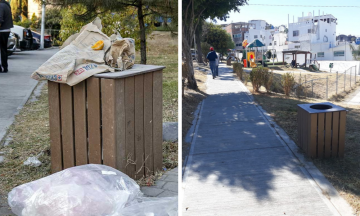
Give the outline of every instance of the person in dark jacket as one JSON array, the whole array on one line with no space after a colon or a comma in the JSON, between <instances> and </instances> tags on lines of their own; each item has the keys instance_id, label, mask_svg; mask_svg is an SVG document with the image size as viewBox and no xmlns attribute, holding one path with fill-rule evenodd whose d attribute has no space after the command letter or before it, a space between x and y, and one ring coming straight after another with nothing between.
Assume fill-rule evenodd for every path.
<instances>
[{"instance_id":1,"label":"person in dark jacket","mask_svg":"<svg viewBox=\"0 0 360 216\"><path fill-rule=\"evenodd\" d=\"M1 59L1 63L0 72L8 72L8 66L7 59L8 61L7 48L8 38L10 33L10 29L13 28L13 22L12 17L10 4L4 0L0 0L0 41Z\"/></svg>"},{"instance_id":2,"label":"person in dark jacket","mask_svg":"<svg viewBox=\"0 0 360 216\"><path fill-rule=\"evenodd\" d=\"M216 60L218 57L213 47L210 47L210 52L208 53L206 58L208 59L210 63L210 67L213 77L214 80L216 76Z\"/></svg>"}]
</instances>

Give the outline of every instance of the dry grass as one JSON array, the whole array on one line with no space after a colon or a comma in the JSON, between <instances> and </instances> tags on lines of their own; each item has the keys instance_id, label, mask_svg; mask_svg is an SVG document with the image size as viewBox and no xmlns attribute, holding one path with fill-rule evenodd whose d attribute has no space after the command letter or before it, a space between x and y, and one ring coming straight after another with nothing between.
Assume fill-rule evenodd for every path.
<instances>
[{"instance_id":1,"label":"dry grass","mask_svg":"<svg viewBox=\"0 0 360 216\"><path fill-rule=\"evenodd\" d=\"M300 94L299 94L301 98L310 97L308 98L326 99L326 86L327 82L326 79L328 76L328 87L329 85L328 94L329 100L341 102L345 97L345 96L354 91L360 84L360 76L356 76L356 84L355 81L355 77L353 74L350 78L350 75L338 74L338 81L337 96L336 93L336 73L318 72L313 72L305 71L301 69L291 68L283 68L284 70L280 68L268 67L274 70L273 84L272 88L275 89L275 92L284 93L283 87L281 83L281 76L287 72L291 72L294 76L296 88L300 84L314 79L318 79L313 82L313 86L310 81L298 88L302 89ZM294 96L298 95L293 89L290 95ZM263 86L260 90L264 90Z\"/></svg>"},{"instance_id":2,"label":"dry grass","mask_svg":"<svg viewBox=\"0 0 360 216\"><path fill-rule=\"evenodd\" d=\"M186 135L188 131L192 125L192 122L194 118L194 113L197 108L198 104L204 99L208 96L205 92L206 88L206 80L207 78L206 73L201 70L195 70L195 78L197 82L198 88L198 90L194 90L187 88L187 83L185 83L184 96L183 95L182 106L182 135L183 139L182 148L182 155L183 161L188 154L190 149L190 143L186 143L185 140ZM202 68L211 70L209 68L209 66L202 66ZM193 67L197 68L197 64L195 62Z\"/></svg>"},{"instance_id":3,"label":"dry grass","mask_svg":"<svg viewBox=\"0 0 360 216\"><path fill-rule=\"evenodd\" d=\"M46 176L50 174L50 150L49 129L48 98L47 86L45 84L37 101L33 102L28 102L16 117L13 125L9 128L8 133L13 139L12 143L6 147L0 147L0 151L5 152L5 162L0 164L0 200L5 201L8 192L13 188L17 186ZM154 40L149 40L148 64L163 65L167 67L164 71L163 88L163 93L164 121L177 121L177 112L178 105L177 100L178 96L177 91L177 75L178 71L177 62L177 38L172 38L168 32L161 32L160 36L155 32ZM176 167L178 162L178 143L163 142L163 157L164 169L170 169ZM28 157L37 155L42 152L44 153L39 159L43 164L36 168L23 166L23 163ZM149 178L150 179L156 179L161 173ZM150 180L145 184L154 183ZM138 53L137 59L140 58Z\"/></svg>"},{"instance_id":4,"label":"dry grass","mask_svg":"<svg viewBox=\"0 0 360 216\"><path fill-rule=\"evenodd\" d=\"M350 204L356 211L358 216L360 213L360 107L350 106L340 103L334 103L348 109L349 111L347 115L347 124L345 146L345 157L342 159L316 159L312 161L324 175L334 186L339 192ZM300 99L293 97L287 97L280 95L261 93L253 95L255 99L287 133L296 143L297 141L298 132L297 129L297 104L308 103L321 102L321 100Z\"/></svg>"},{"instance_id":5,"label":"dry grass","mask_svg":"<svg viewBox=\"0 0 360 216\"><path fill-rule=\"evenodd\" d=\"M166 67L163 71L163 122L177 122L178 112L178 39L176 35L172 36L170 32L160 32L154 31L151 35L147 42L147 64L162 65ZM141 62L140 61L140 53L138 52L136 53L137 59L137 63Z\"/></svg>"}]
</instances>

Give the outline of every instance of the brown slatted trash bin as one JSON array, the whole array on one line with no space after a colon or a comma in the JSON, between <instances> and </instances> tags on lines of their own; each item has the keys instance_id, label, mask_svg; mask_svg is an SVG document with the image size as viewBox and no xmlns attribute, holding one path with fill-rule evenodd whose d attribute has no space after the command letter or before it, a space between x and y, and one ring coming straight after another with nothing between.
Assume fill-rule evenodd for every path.
<instances>
[{"instance_id":1,"label":"brown slatted trash bin","mask_svg":"<svg viewBox=\"0 0 360 216\"><path fill-rule=\"evenodd\" d=\"M345 140L346 120L346 109L328 102L323 103L313 104L298 104L298 146L309 156L313 158L343 157L344 155Z\"/></svg>"},{"instance_id":2,"label":"brown slatted trash bin","mask_svg":"<svg viewBox=\"0 0 360 216\"><path fill-rule=\"evenodd\" d=\"M49 81L48 86L50 125L51 155L51 169L53 173L74 166L88 164L104 164L115 168L135 179L151 174L162 169L162 71L165 67L149 65L134 65L132 69L121 72L97 74L72 87L65 84L61 84Z\"/></svg>"}]
</instances>

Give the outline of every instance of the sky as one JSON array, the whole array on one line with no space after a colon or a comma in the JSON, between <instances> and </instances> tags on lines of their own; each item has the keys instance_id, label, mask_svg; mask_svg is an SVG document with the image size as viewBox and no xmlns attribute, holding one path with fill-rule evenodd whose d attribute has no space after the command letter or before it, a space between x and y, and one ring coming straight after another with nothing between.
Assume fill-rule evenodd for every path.
<instances>
[{"instance_id":1,"label":"sky","mask_svg":"<svg viewBox=\"0 0 360 216\"><path fill-rule=\"evenodd\" d=\"M248 5L240 7L240 13L229 12L230 18L225 21L217 20L217 24L221 24L235 22L247 22L250 20L254 20L259 19L264 20L268 23L278 26L283 24L287 26L288 20L288 13L290 22L291 24L294 16L295 23L297 21L297 17L301 17L303 11L305 16L310 12L315 14L317 16L320 10L321 15L323 14L331 14L337 18L337 26L336 35L342 34L349 35L349 34L353 35L360 36L360 21L359 17L360 11L360 0L348 0L344 1L334 0L282 0L248 0ZM312 7L289 6L269 6L251 5L251 4L286 5L303 5L310 6ZM355 7L318 7L320 6L359 6Z\"/></svg>"}]
</instances>

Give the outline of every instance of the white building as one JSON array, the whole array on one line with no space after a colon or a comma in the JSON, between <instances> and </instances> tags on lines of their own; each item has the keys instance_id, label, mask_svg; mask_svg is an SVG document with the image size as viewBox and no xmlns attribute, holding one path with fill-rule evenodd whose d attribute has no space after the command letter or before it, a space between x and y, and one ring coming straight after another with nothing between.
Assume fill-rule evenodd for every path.
<instances>
[{"instance_id":1,"label":"white building","mask_svg":"<svg viewBox=\"0 0 360 216\"><path fill-rule=\"evenodd\" d=\"M355 43L345 42L340 42L336 41L336 32L337 20L334 16L330 14L317 16L313 16L310 12L307 16L299 17L297 22L289 23L288 34L288 42L289 40L288 50L295 50L310 51L312 54L312 59L315 59L319 61L325 60L342 61L349 61L353 60L352 52L350 46L358 47ZM301 58L297 61L303 61Z\"/></svg>"}]
</instances>

